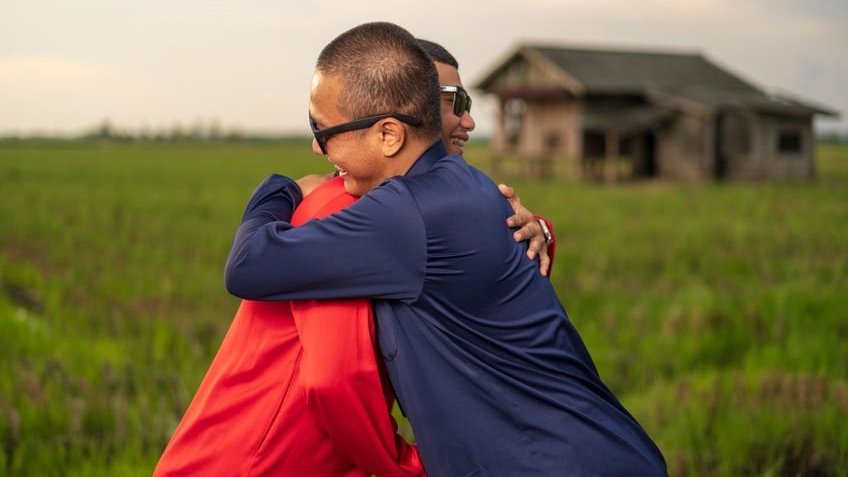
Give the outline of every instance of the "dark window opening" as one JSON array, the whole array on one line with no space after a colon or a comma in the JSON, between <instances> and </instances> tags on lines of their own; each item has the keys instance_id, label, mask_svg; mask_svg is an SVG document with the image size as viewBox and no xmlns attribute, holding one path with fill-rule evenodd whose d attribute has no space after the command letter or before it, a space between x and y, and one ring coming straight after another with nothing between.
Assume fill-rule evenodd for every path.
<instances>
[{"instance_id":1,"label":"dark window opening","mask_svg":"<svg viewBox=\"0 0 848 477\"><path fill-rule=\"evenodd\" d=\"M638 176L647 177L657 177L656 148L656 137L654 133L650 132L644 135L644 156L642 161L638 164L635 172Z\"/></svg>"},{"instance_id":2,"label":"dark window opening","mask_svg":"<svg viewBox=\"0 0 848 477\"><path fill-rule=\"evenodd\" d=\"M619 142L619 156L632 156L634 149L633 142L634 144L634 140L631 136L626 138L622 138Z\"/></svg>"},{"instance_id":3,"label":"dark window opening","mask_svg":"<svg viewBox=\"0 0 848 477\"><path fill-rule=\"evenodd\" d=\"M800 153L802 149L802 140L800 131L781 131L778 135L777 149L779 153Z\"/></svg>"},{"instance_id":4,"label":"dark window opening","mask_svg":"<svg viewBox=\"0 0 848 477\"><path fill-rule=\"evenodd\" d=\"M508 144L512 149L516 148L519 143L524 121L524 116L527 109L527 106L524 100L519 98L512 98L505 101L503 106L504 124Z\"/></svg>"},{"instance_id":5,"label":"dark window opening","mask_svg":"<svg viewBox=\"0 0 848 477\"><path fill-rule=\"evenodd\" d=\"M587 131L584 133L583 146L583 157L588 158L600 158L605 156L605 135L603 132Z\"/></svg>"}]
</instances>

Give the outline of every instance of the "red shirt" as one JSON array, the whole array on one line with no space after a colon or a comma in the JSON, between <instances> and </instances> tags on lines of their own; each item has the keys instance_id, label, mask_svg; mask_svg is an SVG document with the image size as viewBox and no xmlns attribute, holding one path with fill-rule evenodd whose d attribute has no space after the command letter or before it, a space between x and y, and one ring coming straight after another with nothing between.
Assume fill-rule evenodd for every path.
<instances>
[{"instance_id":1,"label":"red shirt","mask_svg":"<svg viewBox=\"0 0 848 477\"><path fill-rule=\"evenodd\" d=\"M368 299L311 301L242 302L211 366L163 454L154 472L155 476L197 475L208 476L312 476L316 477L421 476L424 472L417 448L408 444L396 434L396 426L389 413L393 400L375 352L373 313ZM299 226L312 218L321 218L355 203L356 197L345 193L342 179L336 178L319 187L303 200L293 215L292 223Z\"/></svg>"}]
</instances>

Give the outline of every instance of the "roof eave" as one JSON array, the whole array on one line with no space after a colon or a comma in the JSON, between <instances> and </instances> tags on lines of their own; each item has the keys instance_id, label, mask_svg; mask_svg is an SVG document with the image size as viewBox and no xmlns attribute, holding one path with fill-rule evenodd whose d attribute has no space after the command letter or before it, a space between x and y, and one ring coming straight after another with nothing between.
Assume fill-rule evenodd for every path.
<instances>
[{"instance_id":1,"label":"roof eave","mask_svg":"<svg viewBox=\"0 0 848 477\"><path fill-rule=\"evenodd\" d=\"M542 68L554 75L558 80L576 96L582 96L586 90L585 86L576 78L561 68L549 58L534 47L526 46L522 50L527 58L535 62Z\"/></svg>"},{"instance_id":2,"label":"roof eave","mask_svg":"<svg viewBox=\"0 0 848 477\"><path fill-rule=\"evenodd\" d=\"M585 88L583 84L575 78L564 71L551 61L547 57L531 46L520 45L507 55L492 69L480 80L475 83L473 88L490 93L498 94L492 87L492 84L495 80L507 67L515 58L522 57L527 61L535 65L552 74L560 84L563 90L566 90L575 96L580 96L584 94Z\"/></svg>"},{"instance_id":3,"label":"roof eave","mask_svg":"<svg viewBox=\"0 0 848 477\"><path fill-rule=\"evenodd\" d=\"M791 107L813 115L817 114L833 118L837 118L842 117L838 111L827 108L806 99L802 100L790 95L783 93L775 93L768 96L774 101L787 104Z\"/></svg>"},{"instance_id":4,"label":"roof eave","mask_svg":"<svg viewBox=\"0 0 848 477\"><path fill-rule=\"evenodd\" d=\"M488 91L492 83L512 61L516 57L520 56L522 47L519 45L501 57L500 61L496 62L494 67L491 68L480 80L473 82L472 88L484 91Z\"/></svg>"}]
</instances>

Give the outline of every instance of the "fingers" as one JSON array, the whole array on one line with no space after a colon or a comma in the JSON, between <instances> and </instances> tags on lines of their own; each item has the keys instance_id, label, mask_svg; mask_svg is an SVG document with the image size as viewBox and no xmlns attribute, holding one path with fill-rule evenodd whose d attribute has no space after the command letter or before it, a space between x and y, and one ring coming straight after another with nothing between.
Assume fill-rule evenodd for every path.
<instances>
[{"instance_id":1,"label":"fingers","mask_svg":"<svg viewBox=\"0 0 848 477\"><path fill-rule=\"evenodd\" d=\"M532 260L539 256L540 272L543 277L548 275L551 262L550 258L547 253L547 242L543 231L535 217L527 208L521 205L520 199L515 193L514 189L504 184L499 184L498 188L500 192L507 200L515 213L507 219L507 225L511 228L521 227L512 235L516 242L528 241L527 257Z\"/></svg>"},{"instance_id":2,"label":"fingers","mask_svg":"<svg viewBox=\"0 0 848 477\"><path fill-rule=\"evenodd\" d=\"M513 237L516 242L528 241L529 251L532 251L534 255L542 248L546 247L546 241L543 233L538 223L534 218L528 221L524 221L524 225L518 230L514 232ZM514 216L509 219L513 219L517 216Z\"/></svg>"},{"instance_id":3,"label":"fingers","mask_svg":"<svg viewBox=\"0 0 848 477\"><path fill-rule=\"evenodd\" d=\"M515 193L514 189L504 184L499 184L498 187L500 192L507 200L515 214L506 220L509 227L523 227L535 219L534 218L533 214L525 207L521 204L521 200Z\"/></svg>"},{"instance_id":4,"label":"fingers","mask_svg":"<svg viewBox=\"0 0 848 477\"><path fill-rule=\"evenodd\" d=\"M514 242L519 242L528 241L528 247L526 255L531 261L538 256L540 274L545 277L549 274L551 262L548 252L547 243L543 232L537 220L531 215L529 221L525 220L523 226L513 234ZM518 213L508 219L508 223L518 220Z\"/></svg>"},{"instance_id":5,"label":"fingers","mask_svg":"<svg viewBox=\"0 0 848 477\"><path fill-rule=\"evenodd\" d=\"M540 252L539 251L540 272L543 277L548 276L550 270L551 262L550 258L547 252L547 246L544 246Z\"/></svg>"},{"instance_id":6,"label":"fingers","mask_svg":"<svg viewBox=\"0 0 848 477\"><path fill-rule=\"evenodd\" d=\"M512 216L507 219L508 224L512 227L522 227L513 234L517 242L528 240L533 241L538 240L544 245L546 241L545 237L540 225L533 215L525 209L523 210L527 213L518 213Z\"/></svg>"},{"instance_id":7,"label":"fingers","mask_svg":"<svg viewBox=\"0 0 848 477\"><path fill-rule=\"evenodd\" d=\"M527 239L528 241L528 249L527 254L528 258L532 259L546 251L546 245L544 237L537 234Z\"/></svg>"},{"instance_id":8,"label":"fingers","mask_svg":"<svg viewBox=\"0 0 848 477\"><path fill-rule=\"evenodd\" d=\"M514 210L515 214L507 219L507 223L509 227L525 227L536 222L534 217L528 209L520 205L520 203L514 204L510 203ZM525 236L525 240L537 232L535 230L531 230L529 235ZM541 232L541 228L537 227L540 234Z\"/></svg>"},{"instance_id":9,"label":"fingers","mask_svg":"<svg viewBox=\"0 0 848 477\"><path fill-rule=\"evenodd\" d=\"M510 187L509 187L501 183L498 187L502 195L506 198L513 210L517 212L520 207L521 209L521 202L519 197L514 194L514 190Z\"/></svg>"},{"instance_id":10,"label":"fingers","mask_svg":"<svg viewBox=\"0 0 848 477\"><path fill-rule=\"evenodd\" d=\"M523 228L533 224L531 224L533 217L519 210L516 214L511 216L507 219L507 223L508 227L513 228ZM532 229L529 234L524 236L525 237L521 240L525 240L532 236Z\"/></svg>"},{"instance_id":11,"label":"fingers","mask_svg":"<svg viewBox=\"0 0 848 477\"><path fill-rule=\"evenodd\" d=\"M531 222L514 233L513 237L516 242L528 241L528 249L526 253L527 258L533 261L538 255L539 261L539 269L542 276L548 276L551 261L547 251L547 244L539 226L534 219L535 227Z\"/></svg>"},{"instance_id":12,"label":"fingers","mask_svg":"<svg viewBox=\"0 0 848 477\"><path fill-rule=\"evenodd\" d=\"M510 187L503 184L499 184L498 188L501 193L507 200L514 212L518 213L522 207L520 200L517 196L514 195L514 190ZM519 226L520 224L510 225L511 226Z\"/></svg>"}]
</instances>

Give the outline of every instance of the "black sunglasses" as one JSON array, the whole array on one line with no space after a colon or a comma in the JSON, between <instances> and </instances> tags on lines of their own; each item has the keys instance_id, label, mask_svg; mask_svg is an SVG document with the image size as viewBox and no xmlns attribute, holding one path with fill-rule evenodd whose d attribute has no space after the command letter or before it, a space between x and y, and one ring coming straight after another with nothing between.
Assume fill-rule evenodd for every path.
<instances>
[{"instance_id":1,"label":"black sunglasses","mask_svg":"<svg viewBox=\"0 0 848 477\"><path fill-rule=\"evenodd\" d=\"M309 122L314 136L323 154L327 156L327 142L330 137L337 134L350 131L364 129L371 127L379 121L391 117L413 126L418 126L422 123L419 119L406 115L398 113L385 113L359 119L323 129L318 129L316 122L310 115Z\"/></svg>"},{"instance_id":2,"label":"black sunglasses","mask_svg":"<svg viewBox=\"0 0 848 477\"><path fill-rule=\"evenodd\" d=\"M440 86L440 92L453 94L453 111L456 116L462 117L465 112L470 112L471 110L472 101L466 90L460 86Z\"/></svg>"}]
</instances>

